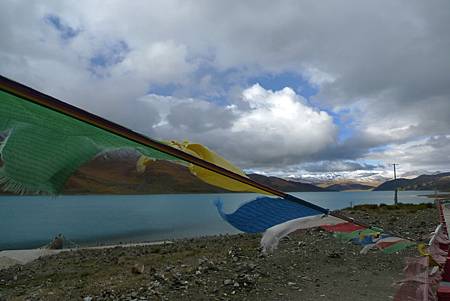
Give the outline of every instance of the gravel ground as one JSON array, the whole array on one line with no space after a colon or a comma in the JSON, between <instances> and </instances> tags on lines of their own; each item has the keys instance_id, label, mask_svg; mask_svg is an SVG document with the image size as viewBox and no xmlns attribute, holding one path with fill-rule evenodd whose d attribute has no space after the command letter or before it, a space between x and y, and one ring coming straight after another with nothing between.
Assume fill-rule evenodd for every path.
<instances>
[{"instance_id":1,"label":"gravel ground","mask_svg":"<svg viewBox=\"0 0 450 301\"><path fill-rule=\"evenodd\" d=\"M65 252L50 257L42 258L24 266L14 266L0 272L0 300L193 300L363 300L368 301L391 300L395 292L394 283L402 278L405 257L417 255L414 248L395 254L387 255L379 251L370 252L366 255L359 255L360 247L335 239L330 234L319 229L311 229L297 232L282 241L278 250L273 254L265 257L260 255L259 248L260 235L247 235L217 236L177 241L173 244ZM416 241L426 241L438 222L437 210L428 206L411 206L397 208L369 206L345 210L346 214Z\"/></svg>"}]
</instances>

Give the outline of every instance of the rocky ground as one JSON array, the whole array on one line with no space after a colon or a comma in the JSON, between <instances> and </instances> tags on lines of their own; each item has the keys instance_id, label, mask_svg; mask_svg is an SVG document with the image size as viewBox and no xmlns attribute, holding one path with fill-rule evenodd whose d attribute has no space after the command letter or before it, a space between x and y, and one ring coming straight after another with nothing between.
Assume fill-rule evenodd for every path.
<instances>
[{"instance_id":1,"label":"rocky ground","mask_svg":"<svg viewBox=\"0 0 450 301\"><path fill-rule=\"evenodd\" d=\"M365 255L358 254L361 247L337 240L328 233L318 229L296 232L281 242L280 247L274 254L264 257L258 250L260 235L246 235L220 236L178 241L167 245L64 252L54 256L39 259L24 266L16 266L0 271L0 300L291 300L391 300L395 292L394 282L401 279L405 257L416 255L417 251L410 249L397 254L386 255L377 250ZM425 241L439 222L436 209L423 206L387 207L365 206L344 211L349 215L418 241Z\"/></svg>"}]
</instances>

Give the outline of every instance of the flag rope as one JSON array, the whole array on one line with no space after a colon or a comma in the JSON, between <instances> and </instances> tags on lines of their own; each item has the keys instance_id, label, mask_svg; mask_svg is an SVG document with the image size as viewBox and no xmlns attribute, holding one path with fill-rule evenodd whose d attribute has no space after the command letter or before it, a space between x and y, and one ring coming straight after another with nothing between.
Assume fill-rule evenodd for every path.
<instances>
[{"instance_id":1,"label":"flag rope","mask_svg":"<svg viewBox=\"0 0 450 301\"><path fill-rule=\"evenodd\" d=\"M118 124L86 111L57 99L17 82L0 75L0 90L7 92L44 107L94 126L119 136L186 161L193 164L248 185L285 199L317 210L327 215L330 215L351 223L359 225L366 228L371 228L370 226L336 211L330 211L300 198L265 185L199 158L183 151L150 138Z\"/></svg>"}]
</instances>

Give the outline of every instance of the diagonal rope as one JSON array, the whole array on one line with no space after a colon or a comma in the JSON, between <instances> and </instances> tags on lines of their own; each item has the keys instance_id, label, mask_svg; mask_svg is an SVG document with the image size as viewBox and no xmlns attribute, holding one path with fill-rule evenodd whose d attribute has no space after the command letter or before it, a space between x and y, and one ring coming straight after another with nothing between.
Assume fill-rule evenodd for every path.
<instances>
[{"instance_id":1,"label":"diagonal rope","mask_svg":"<svg viewBox=\"0 0 450 301\"><path fill-rule=\"evenodd\" d=\"M0 75L0 90L4 91L36 104L78 120L140 144L149 147L204 168L271 194L316 210L328 215L336 217L348 222L362 226L366 228L370 228L370 226L347 216L339 212L333 212L297 197L257 182L251 179L233 172L204 160L178 149L152 139L118 124L105 119L86 111L38 91Z\"/></svg>"}]
</instances>

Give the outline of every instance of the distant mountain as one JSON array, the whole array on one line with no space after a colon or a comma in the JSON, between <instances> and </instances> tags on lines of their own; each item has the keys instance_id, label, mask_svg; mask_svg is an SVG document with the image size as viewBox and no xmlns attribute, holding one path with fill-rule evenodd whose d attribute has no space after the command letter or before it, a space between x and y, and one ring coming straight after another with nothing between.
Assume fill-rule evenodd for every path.
<instances>
[{"instance_id":1,"label":"distant mountain","mask_svg":"<svg viewBox=\"0 0 450 301\"><path fill-rule=\"evenodd\" d=\"M185 166L165 161L156 161L150 164L144 174L140 174L136 172L135 163L138 158L131 156L112 159L96 159L85 165L75 174L69 179L64 192L66 194L87 194L92 193L115 194L145 194L180 193L219 193L227 191L205 183L194 176L190 172ZM250 178L260 183L265 184L279 190L287 192L325 191L327 190L311 184L290 181L275 177L269 177L257 174L248 174Z\"/></svg>"},{"instance_id":2,"label":"distant mountain","mask_svg":"<svg viewBox=\"0 0 450 301\"><path fill-rule=\"evenodd\" d=\"M374 191L385 191L389 190L392 191L396 189L403 190L429 190L450 191L450 172L441 173L432 175L422 175L412 179L399 178L399 179L387 181L375 188Z\"/></svg>"},{"instance_id":3,"label":"distant mountain","mask_svg":"<svg viewBox=\"0 0 450 301\"><path fill-rule=\"evenodd\" d=\"M338 184L335 184L324 187L328 190L335 191L355 190L370 190L374 188L375 187L367 185L356 183L342 183Z\"/></svg>"},{"instance_id":4,"label":"distant mountain","mask_svg":"<svg viewBox=\"0 0 450 301\"><path fill-rule=\"evenodd\" d=\"M191 174L188 168L182 165L160 160L152 162L143 174L137 173L136 168L137 154L131 153L113 154L105 156L100 156L83 165L80 169L71 176L65 186L62 194L69 194L73 195L84 194L155 194L178 193L215 193L230 192L203 182ZM252 173L249 177L263 184L266 184L276 189L287 192L326 191L325 189L313 185L290 181L274 177L268 177ZM9 194L5 192L2 194Z\"/></svg>"},{"instance_id":5,"label":"distant mountain","mask_svg":"<svg viewBox=\"0 0 450 301\"><path fill-rule=\"evenodd\" d=\"M293 181L282 179L277 177L260 175L261 174L248 174L249 177L255 181L277 189L286 192L312 192L327 191L329 190L310 184Z\"/></svg>"},{"instance_id":6,"label":"distant mountain","mask_svg":"<svg viewBox=\"0 0 450 301\"><path fill-rule=\"evenodd\" d=\"M69 180L66 185L63 194L153 194L176 193L218 193L226 191L203 182L191 174L189 170L184 166L166 161L155 161L150 164L145 172L141 174L136 171L136 165L137 157L129 156L111 159L97 158L81 167Z\"/></svg>"}]
</instances>

